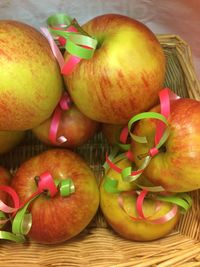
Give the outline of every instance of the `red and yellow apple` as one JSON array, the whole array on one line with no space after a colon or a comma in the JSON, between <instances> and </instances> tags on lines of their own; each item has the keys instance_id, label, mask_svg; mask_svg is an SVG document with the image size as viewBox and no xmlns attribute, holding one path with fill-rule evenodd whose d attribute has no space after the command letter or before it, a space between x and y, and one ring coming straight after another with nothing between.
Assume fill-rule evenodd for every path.
<instances>
[{"instance_id":1,"label":"red and yellow apple","mask_svg":"<svg viewBox=\"0 0 200 267\"><path fill-rule=\"evenodd\" d=\"M65 83L74 102L80 110L82 112L91 119L105 123L116 124L126 124L131 117L136 114L152 107L158 100L158 91L162 88L165 74L165 57L162 48L155 35L143 24L129 17L117 14L105 14L92 19L81 27L91 36L97 39L98 43L97 48L93 56L90 60L83 60L78 64L70 75L64 76ZM65 58L69 55L65 52Z\"/></svg>"},{"instance_id":2,"label":"red and yellow apple","mask_svg":"<svg viewBox=\"0 0 200 267\"><path fill-rule=\"evenodd\" d=\"M39 31L28 25L17 21L7 20L0 20L0 64L1 68L0 85L0 130L22 130L31 129L43 121L50 117L60 98L63 90L63 82L58 65L47 40Z\"/></svg>"},{"instance_id":3,"label":"red and yellow apple","mask_svg":"<svg viewBox=\"0 0 200 267\"><path fill-rule=\"evenodd\" d=\"M118 145L116 144L120 143L120 136L121 130L122 130L124 126L123 125L115 124L109 124L103 123L101 129L104 136L110 145Z\"/></svg>"},{"instance_id":4,"label":"red and yellow apple","mask_svg":"<svg viewBox=\"0 0 200 267\"><path fill-rule=\"evenodd\" d=\"M68 140L60 145L59 142L57 146L68 148L74 148L79 146L85 143L91 138L92 138L97 131L99 126L98 122L92 120L79 111L76 106L72 104L69 110L63 111L61 117L59 124L57 133L57 137L62 136L63 136ZM51 117L39 125L32 129L33 132L39 140L43 142L48 145L53 145L49 139L49 131L52 118L53 117Z\"/></svg>"},{"instance_id":5,"label":"red and yellow apple","mask_svg":"<svg viewBox=\"0 0 200 267\"><path fill-rule=\"evenodd\" d=\"M144 172L145 176L155 185L160 185L165 188L166 191L173 192L185 192L195 190L200 188L200 121L199 117L200 113L200 103L199 101L187 98L183 99L183 98L171 102L171 112L168 119L169 125L169 136L167 140L160 150L158 154L153 157ZM138 167L141 166L144 159L140 159L136 156L150 152L150 148L154 147L154 141L156 125L157 121L154 119L146 119L138 122L135 126L133 132L135 135L147 137L148 143L141 144L134 141L132 143L132 150L135 156L135 162ZM150 111L160 112L160 107L157 106Z\"/></svg>"},{"instance_id":6,"label":"red and yellow apple","mask_svg":"<svg viewBox=\"0 0 200 267\"><path fill-rule=\"evenodd\" d=\"M87 226L94 216L98 208L99 202L99 192L96 179L92 171L87 164L78 154L66 149L51 149L53 150L48 150L28 160L21 165L14 176L11 184L19 196L21 202L25 201L28 198L37 190L37 186L35 182L35 176L41 175L43 173L48 171L54 179L63 180L61 179L71 178L75 187L75 192L67 197L63 197L58 194L51 198L45 194L41 195L32 202L30 209L32 216L32 226L28 236L32 239L40 243L48 243L50 244L62 242L75 236L83 230Z\"/></svg>"},{"instance_id":7,"label":"red and yellow apple","mask_svg":"<svg viewBox=\"0 0 200 267\"><path fill-rule=\"evenodd\" d=\"M22 141L25 136L25 131L0 131L0 154L2 154L6 153L10 151L15 147Z\"/></svg>"},{"instance_id":8,"label":"red and yellow apple","mask_svg":"<svg viewBox=\"0 0 200 267\"><path fill-rule=\"evenodd\" d=\"M103 214L106 220L116 233L127 239L138 241L149 241L157 239L162 237L169 233L175 226L178 221L179 217L179 212L177 212L175 216L169 220L165 222L157 224L151 222L146 220L135 220L130 217L134 217L137 218L138 216L136 208L136 195L128 194L123 197L123 202L124 210L119 204L119 193L113 193L107 192L104 187L105 179L103 179L100 186L100 206ZM173 206L172 204L163 201L161 208L156 212L156 201L151 199L146 198L144 202L143 207L143 212L146 217L151 216L151 220L156 220L163 216L171 210ZM117 189L121 191L129 191L137 188L136 187L135 184L122 181L121 174L120 174L111 169L105 174L109 177L112 177L118 181L118 185ZM130 162L128 160L124 160L117 163L117 167L124 168L130 166Z\"/></svg>"}]
</instances>

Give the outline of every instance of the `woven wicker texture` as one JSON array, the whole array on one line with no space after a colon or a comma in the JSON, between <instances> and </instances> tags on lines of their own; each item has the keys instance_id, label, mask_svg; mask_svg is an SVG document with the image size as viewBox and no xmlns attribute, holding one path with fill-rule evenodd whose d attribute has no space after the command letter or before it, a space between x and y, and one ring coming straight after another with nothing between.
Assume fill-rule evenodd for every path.
<instances>
[{"instance_id":1,"label":"woven wicker texture","mask_svg":"<svg viewBox=\"0 0 200 267\"><path fill-rule=\"evenodd\" d=\"M6 267L14 266L19 267L27 266L34 267L55 267L59 266L74 267L151 267L169 267L173 266L188 267L200 266L200 190L191 193L194 201L192 208L187 214L182 217L178 225L171 234L159 240L150 242L134 242L126 240L120 237L109 228L100 212L99 211L91 224L77 237L60 245L47 246L38 244L34 242L28 242L25 244L15 244L1 241L0 246L0 252L1 266ZM177 36L171 35L159 35L158 38L164 50L167 57L167 70L165 82L165 86L169 87L182 97L188 97L200 99L200 87L193 68L190 50L187 44ZM75 151L79 152L94 171L98 180L100 180L103 174L102 164L105 157L105 152L109 150L109 146L99 133L86 144ZM10 153L0 157L0 163L14 172L18 165L26 159L48 148L43 145L32 136L29 132L25 141Z\"/></svg>"}]
</instances>

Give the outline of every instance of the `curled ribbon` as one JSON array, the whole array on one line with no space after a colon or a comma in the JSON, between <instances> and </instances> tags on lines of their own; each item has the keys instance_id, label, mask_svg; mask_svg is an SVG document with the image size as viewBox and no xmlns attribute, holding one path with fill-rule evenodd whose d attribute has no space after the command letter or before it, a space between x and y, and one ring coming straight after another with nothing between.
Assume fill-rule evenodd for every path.
<instances>
[{"instance_id":1,"label":"curled ribbon","mask_svg":"<svg viewBox=\"0 0 200 267\"><path fill-rule=\"evenodd\" d=\"M49 29L43 27L41 30L44 34L47 39L48 40L54 55L58 62L63 75L69 75L74 69L77 64L83 59L90 59L93 55L97 45L97 40L91 37L85 32L83 30L76 21L76 20L64 14L56 14L47 18L47 22ZM56 44L51 36L51 34L56 38L58 38L59 42L63 45L65 49L70 55L66 63L64 59Z\"/></svg>"},{"instance_id":2,"label":"curled ribbon","mask_svg":"<svg viewBox=\"0 0 200 267\"><path fill-rule=\"evenodd\" d=\"M175 217L179 209L180 209L182 213L184 213L191 207L192 201L191 197L187 194L186 193L182 194L179 194L168 196L152 195L154 196L148 195L148 190L143 190L141 191L121 192L118 197L118 201L119 205L123 210L132 220L137 221L141 221L148 222L154 224L161 224L166 222L170 220ZM136 202L136 211L138 215L137 217L134 217L128 213L125 207L123 196L125 195L137 195ZM149 216L145 216L143 210L144 201L147 196L147 197L156 201L155 210L153 214ZM162 216L158 218L154 218L157 212L161 209L164 202L172 203L173 205L171 209L165 214Z\"/></svg>"},{"instance_id":3,"label":"curled ribbon","mask_svg":"<svg viewBox=\"0 0 200 267\"><path fill-rule=\"evenodd\" d=\"M7 186L0 186L0 190L4 191L10 195L12 199L14 204L14 208L8 206L0 200L0 218L4 218L2 219L5 220L5 213L4 212L12 214L11 218L12 226L12 232L0 231L0 239L4 239L17 242L24 242L25 240L24 235L28 234L31 228L32 224L32 218L31 213L28 212L28 208L31 203L39 196L44 193L53 198L59 191L62 197L66 197L75 192L75 187L73 182L70 178L61 180L56 179L54 180L52 176L49 172L45 172L39 176L35 177L36 182L38 187L36 192L35 192L27 199L23 203L19 204L19 198L17 194L11 187ZM10 220L9 218L6 222Z\"/></svg>"},{"instance_id":4,"label":"curled ribbon","mask_svg":"<svg viewBox=\"0 0 200 267\"><path fill-rule=\"evenodd\" d=\"M120 142L117 144L122 150L126 151L130 151L130 142L128 142L129 132L128 127L126 126L124 127L123 127L120 134L119 139Z\"/></svg>"},{"instance_id":5,"label":"curled ribbon","mask_svg":"<svg viewBox=\"0 0 200 267\"><path fill-rule=\"evenodd\" d=\"M70 107L70 99L67 93L65 92L61 98L61 99L54 111L51 122L49 132L49 140L53 143L51 144L57 145L61 144L67 141L67 139L65 136L61 136L57 137L57 133L61 117L62 113L64 110L68 110Z\"/></svg>"},{"instance_id":6,"label":"curled ribbon","mask_svg":"<svg viewBox=\"0 0 200 267\"><path fill-rule=\"evenodd\" d=\"M123 169L117 166L117 163L121 160L126 158L130 159L127 157L127 153L124 153L118 154L119 148L115 146L111 151L111 152L108 157L107 153L106 156L106 160L103 166L103 167L105 171L104 186L107 188L106 191L111 192L118 192L117 185L118 187L118 181L113 181L112 177L107 177L107 173L110 168L117 172L117 173L121 174L123 180L127 182L134 182L136 186L142 189L147 190L151 192L162 192L166 190L161 186L143 186L138 183L136 183L137 178L140 176L143 171L143 167L146 163L146 160L144 163L140 168L136 171L132 171L132 165ZM144 159L149 161L149 158ZM132 179L132 175L132 174L134 175ZM136 177L136 173L137 171L137 176ZM133 160L130 161L133 162Z\"/></svg>"},{"instance_id":7,"label":"curled ribbon","mask_svg":"<svg viewBox=\"0 0 200 267\"><path fill-rule=\"evenodd\" d=\"M127 133L126 127L121 133L120 140L122 143L126 142L128 134L130 135L132 139L136 142L143 143L147 143L147 138L144 136L137 136L132 133L132 128L134 123L140 120L145 119L156 119L158 122L156 127L156 131L154 141L154 147L150 148L148 152L142 155L137 155L137 158L144 159L139 169L137 170L132 170L132 167L128 167L122 170L121 171L106 154L106 162L109 167L121 173L123 180L131 182L136 180L143 172L150 162L152 157L153 157L159 153L159 150L168 138L169 134L168 125L168 121L167 119L170 113L170 100L174 100L180 98L168 88L164 88L164 89L160 91L159 95L160 101L161 113L153 112L144 112L136 115L128 121L128 127L128 133ZM157 187L149 187L149 191L164 191L163 187L159 186ZM126 156L133 160L134 156L128 152ZM146 188L141 186L144 190Z\"/></svg>"}]
</instances>

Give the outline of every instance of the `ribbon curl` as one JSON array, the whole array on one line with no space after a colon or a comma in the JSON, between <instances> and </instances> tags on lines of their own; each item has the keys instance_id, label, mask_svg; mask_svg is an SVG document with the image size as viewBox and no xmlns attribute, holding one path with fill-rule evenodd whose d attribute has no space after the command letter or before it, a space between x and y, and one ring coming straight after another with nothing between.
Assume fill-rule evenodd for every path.
<instances>
[{"instance_id":1,"label":"ribbon curl","mask_svg":"<svg viewBox=\"0 0 200 267\"><path fill-rule=\"evenodd\" d=\"M71 74L74 69L79 62L83 59L88 59L92 58L95 50L97 46L97 40L87 34L79 25L76 20L64 14L56 14L51 16L47 19L48 29L42 26L41 30L49 42L54 55L58 62L63 75L67 75ZM68 60L65 63L65 61L54 40L51 35L52 34L54 38L59 40L60 43L65 49L69 54Z\"/></svg>"},{"instance_id":2,"label":"ribbon curl","mask_svg":"<svg viewBox=\"0 0 200 267\"><path fill-rule=\"evenodd\" d=\"M70 107L71 101L67 93L65 92L61 98L61 99L58 104L53 113L53 114L50 126L49 133L49 140L50 140L52 144L57 145L61 144L67 141L67 139L65 136L61 136L57 137L57 134L59 125L61 118L62 112L68 110Z\"/></svg>"}]
</instances>

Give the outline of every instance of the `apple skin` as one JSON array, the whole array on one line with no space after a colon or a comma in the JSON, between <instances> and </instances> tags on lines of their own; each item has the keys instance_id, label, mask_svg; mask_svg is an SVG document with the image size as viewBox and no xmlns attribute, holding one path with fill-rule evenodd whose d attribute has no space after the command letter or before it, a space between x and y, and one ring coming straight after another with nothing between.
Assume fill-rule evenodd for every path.
<instances>
[{"instance_id":1,"label":"apple skin","mask_svg":"<svg viewBox=\"0 0 200 267\"><path fill-rule=\"evenodd\" d=\"M120 136L121 130L122 130L124 126L123 125L113 124L109 124L103 123L101 129L104 136L108 142L109 144L113 146L118 144L119 142L120 144Z\"/></svg>"},{"instance_id":2,"label":"apple skin","mask_svg":"<svg viewBox=\"0 0 200 267\"><path fill-rule=\"evenodd\" d=\"M10 151L15 147L24 139L26 132L24 131L0 131L0 154L4 154Z\"/></svg>"},{"instance_id":3,"label":"apple skin","mask_svg":"<svg viewBox=\"0 0 200 267\"><path fill-rule=\"evenodd\" d=\"M166 142L158 154L153 157L144 172L145 176L154 184L163 186L167 192L185 192L195 190L200 188L200 164L199 166L200 158L200 122L199 118L200 110L200 103L199 101L187 98L183 99L183 98L171 102L171 112L169 118L168 118L170 134ZM155 134L156 120L152 119L146 119L138 122L135 126L133 132L137 135L147 137L148 143L146 144L140 144L132 141L132 150L135 156L135 162L137 166L141 166L143 160L138 159L137 155L147 153L154 145L154 138ZM160 113L160 106L157 106L151 110Z\"/></svg>"},{"instance_id":4,"label":"apple skin","mask_svg":"<svg viewBox=\"0 0 200 267\"><path fill-rule=\"evenodd\" d=\"M40 243L49 244L53 244L63 242L75 236L83 230L90 222L96 213L99 203L99 192L95 176L87 164L78 155L71 151L66 149L51 149L53 150L48 150L30 159L21 165L14 176L12 182L12 186L18 194L21 201L26 200L37 189L34 177L41 174L46 171L50 172L53 178L60 179L70 178L73 180L76 192L66 197L61 197L58 193L55 197L51 198L45 195L42 195L36 199L30 207L30 211L32 215L32 226L28 236L32 239Z\"/></svg>"},{"instance_id":5,"label":"apple skin","mask_svg":"<svg viewBox=\"0 0 200 267\"><path fill-rule=\"evenodd\" d=\"M72 149L84 144L85 143L91 138L93 137L96 132L97 132L99 127L99 123L95 121L92 120L79 111L76 106L72 104L69 110L63 111L59 125L58 129L57 136L65 136L67 139L67 141L61 144L58 143L57 147L58 146ZM52 118L53 117L51 117L41 124L32 129L33 132L39 140L43 142L48 145L56 145L51 143L49 139L49 131Z\"/></svg>"},{"instance_id":6,"label":"apple skin","mask_svg":"<svg viewBox=\"0 0 200 267\"><path fill-rule=\"evenodd\" d=\"M38 31L29 25L20 22L9 20L0 20L0 63L1 67L0 88L0 130L22 130L31 129L43 121L50 117L61 96L63 88L63 82L57 62L53 55L47 39Z\"/></svg>"},{"instance_id":7,"label":"apple skin","mask_svg":"<svg viewBox=\"0 0 200 267\"><path fill-rule=\"evenodd\" d=\"M83 60L78 64L70 75L64 76L65 82L72 98L77 107L87 116L94 120L105 123L116 124L126 124L131 117L140 112L147 110L155 105L158 100L158 91L162 88L165 74L165 57L162 48L154 34L143 24L131 18L117 14L106 14L94 18L86 23L82 27L89 35L95 37L98 42L98 46L93 56L90 60ZM65 52L65 58L69 55Z\"/></svg>"},{"instance_id":8,"label":"apple skin","mask_svg":"<svg viewBox=\"0 0 200 267\"><path fill-rule=\"evenodd\" d=\"M145 221L135 221L129 217L129 215L119 206L118 199L119 193L111 193L107 192L104 188L104 179L103 179L100 186L100 207L105 218L108 223L113 229L117 233L121 236L127 239L135 241L149 241L157 239L162 237L169 233L174 228L178 221L180 216L179 211L177 213L172 219L164 223L160 224L153 224L149 222ZM144 200L143 211L145 216L149 216L153 215L151 219L157 219L164 215L171 210L172 206L170 203L165 202L160 210L155 214L155 201L148 199ZM113 177L119 181L118 188L120 190L127 190L135 189L134 184L130 184L122 181L120 173L117 173L110 169L107 174L109 177ZM136 211L136 198L133 196L129 196L125 198L124 203L129 211L133 211L132 215L137 218ZM122 161L117 165L120 167L127 167L131 164L128 161Z\"/></svg>"}]
</instances>

